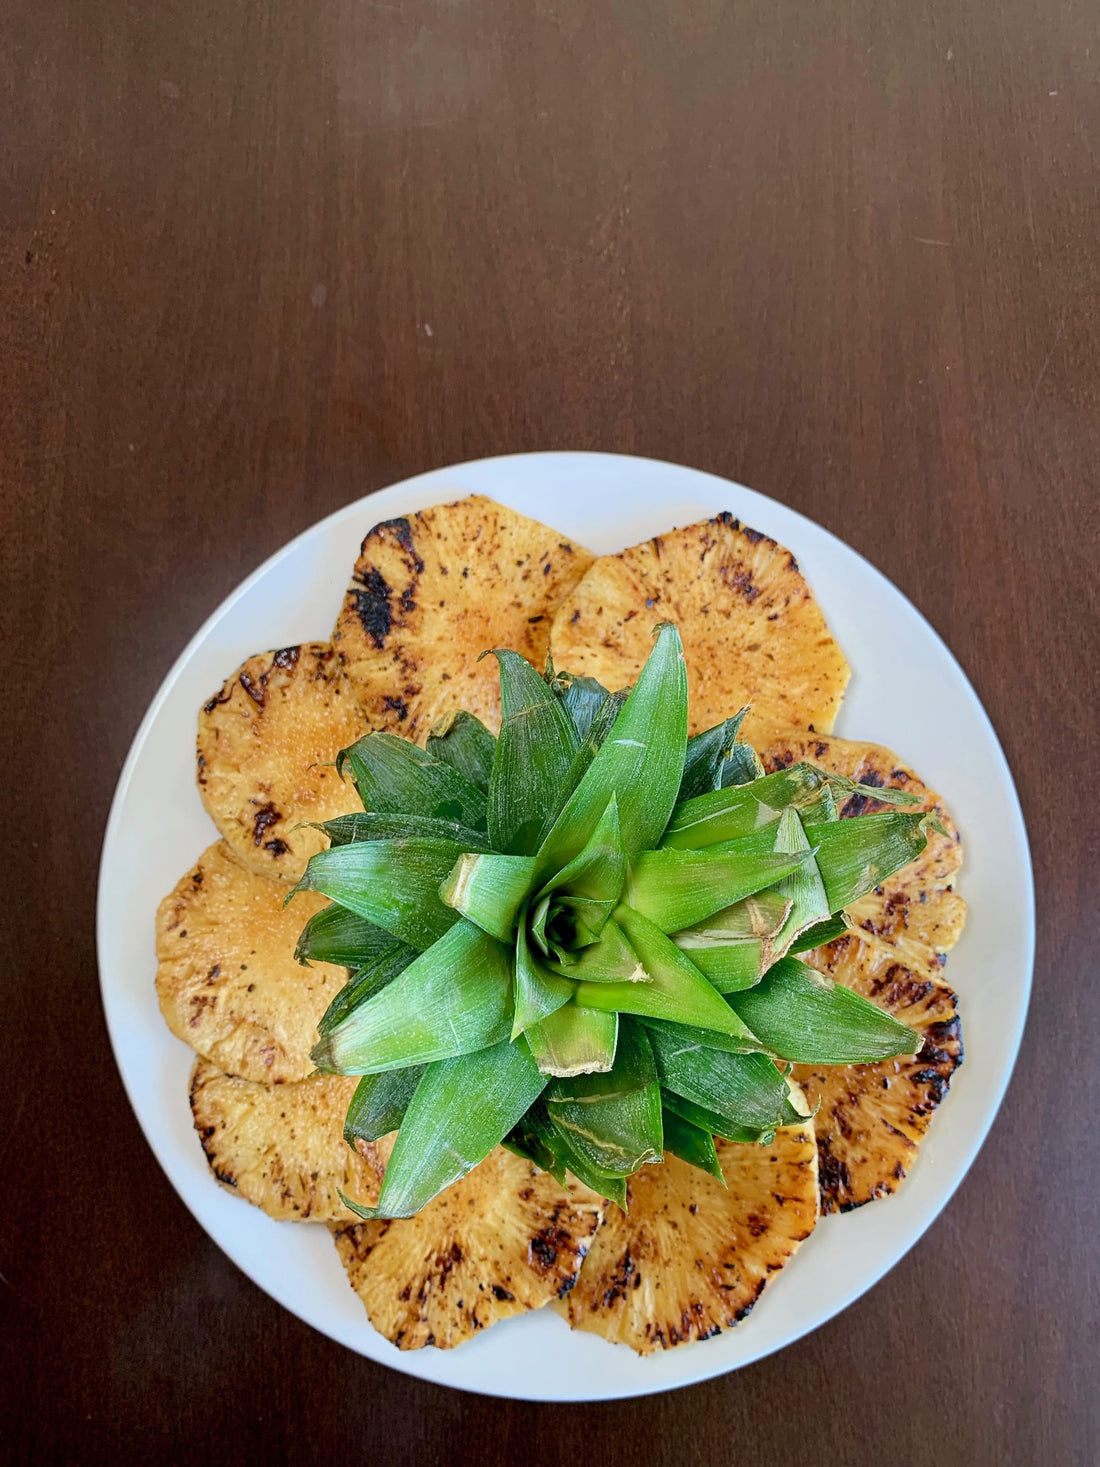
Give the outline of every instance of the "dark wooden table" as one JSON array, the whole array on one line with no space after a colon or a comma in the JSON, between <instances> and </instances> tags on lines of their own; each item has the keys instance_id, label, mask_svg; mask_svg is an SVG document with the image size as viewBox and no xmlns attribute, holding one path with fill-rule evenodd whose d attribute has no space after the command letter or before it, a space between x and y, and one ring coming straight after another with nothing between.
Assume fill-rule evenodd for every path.
<instances>
[{"instance_id":1,"label":"dark wooden table","mask_svg":"<svg viewBox=\"0 0 1100 1467\"><path fill-rule=\"evenodd\" d=\"M0 1441L15 1460L503 1462L1092 1464L1097 1459L1097 1050L1095 749L1100 393L1097 17L1093 0L819 0L556 0L398 0L169 0L156 4L9 1L3 6L0 408L4 807L8 832L0 1048L4 1084L0 1224ZM93 944L95 870L109 800L130 739L164 672L202 619L268 552L339 504L419 470L484 454L554 446L604 448L674 459L738 478L812 515L869 557L924 610L962 660L1003 738L1029 821L1040 896L1036 994L1017 1072L995 1131L958 1195L918 1247L871 1294L814 1336L738 1375L638 1403L554 1409L451 1394L369 1364L313 1333L255 1289L208 1240L173 1193L140 1135L113 1065L100 1009Z\"/></svg>"}]
</instances>

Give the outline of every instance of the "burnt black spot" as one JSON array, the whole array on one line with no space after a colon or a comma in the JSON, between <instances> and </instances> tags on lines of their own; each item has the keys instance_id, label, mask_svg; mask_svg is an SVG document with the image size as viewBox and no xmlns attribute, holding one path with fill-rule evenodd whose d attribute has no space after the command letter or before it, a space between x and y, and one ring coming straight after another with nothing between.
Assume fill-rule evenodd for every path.
<instances>
[{"instance_id":1,"label":"burnt black spot","mask_svg":"<svg viewBox=\"0 0 1100 1467\"><path fill-rule=\"evenodd\" d=\"M569 1238L562 1229L549 1225L536 1234L529 1242L529 1260L535 1267L548 1271L553 1268L557 1260L558 1252L568 1244Z\"/></svg>"},{"instance_id":2,"label":"burnt black spot","mask_svg":"<svg viewBox=\"0 0 1100 1467\"><path fill-rule=\"evenodd\" d=\"M300 646L291 646L276 651L272 660L272 667L291 672L297 664L300 654Z\"/></svg>"},{"instance_id":3,"label":"burnt black spot","mask_svg":"<svg viewBox=\"0 0 1100 1467\"><path fill-rule=\"evenodd\" d=\"M281 839L276 837L264 843L264 849L268 851L275 857L280 857L287 853L289 846Z\"/></svg>"},{"instance_id":4,"label":"burnt black spot","mask_svg":"<svg viewBox=\"0 0 1100 1467\"><path fill-rule=\"evenodd\" d=\"M220 965L216 962L210 969L207 976L207 981L214 981L220 974Z\"/></svg>"},{"instance_id":5,"label":"burnt black spot","mask_svg":"<svg viewBox=\"0 0 1100 1467\"><path fill-rule=\"evenodd\" d=\"M922 1069L914 1073L912 1077L914 1082L925 1087L927 1091L928 1100L932 1106L939 1106L947 1092L949 1083L948 1079L937 1070L929 1069Z\"/></svg>"},{"instance_id":6,"label":"burnt black spot","mask_svg":"<svg viewBox=\"0 0 1100 1467\"><path fill-rule=\"evenodd\" d=\"M213 697L203 705L203 711L208 714L212 712L216 707L229 701L230 695L230 690L223 688L218 694Z\"/></svg>"},{"instance_id":7,"label":"burnt black spot","mask_svg":"<svg viewBox=\"0 0 1100 1467\"><path fill-rule=\"evenodd\" d=\"M720 574L730 589L739 594L751 605L758 597L760 593L759 588L754 584L752 570L746 567L740 566L736 568L730 567L722 567Z\"/></svg>"},{"instance_id":8,"label":"burnt black spot","mask_svg":"<svg viewBox=\"0 0 1100 1467\"><path fill-rule=\"evenodd\" d=\"M552 567L551 563L548 561L543 567L543 574L548 575L551 573Z\"/></svg>"},{"instance_id":9,"label":"burnt black spot","mask_svg":"<svg viewBox=\"0 0 1100 1467\"><path fill-rule=\"evenodd\" d=\"M282 818L281 814L273 803L269 802L257 810L253 818L253 835L254 845L258 847L264 843L264 837L267 830Z\"/></svg>"},{"instance_id":10,"label":"burnt black spot","mask_svg":"<svg viewBox=\"0 0 1100 1467\"><path fill-rule=\"evenodd\" d=\"M766 538L761 531L759 532L747 526L742 526L742 532L745 538L752 544L757 544Z\"/></svg>"},{"instance_id":11,"label":"burnt black spot","mask_svg":"<svg viewBox=\"0 0 1100 1467\"><path fill-rule=\"evenodd\" d=\"M398 517L390 521L383 522L375 528L379 531L389 530L402 548L410 558L415 574L420 575L424 569L424 562L415 549L410 525L408 519L404 517Z\"/></svg>"},{"instance_id":12,"label":"burnt black spot","mask_svg":"<svg viewBox=\"0 0 1100 1467\"><path fill-rule=\"evenodd\" d=\"M515 1295L500 1285L493 1284L490 1289L498 1301L514 1301Z\"/></svg>"},{"instance_id":13,"label":"burnt black spot","mask_svg":"<svg viewBox=\"0 0 1100 1467\"><path fill-rule=\"evenodd\" d=\"M572 615L570 622L571 625L576 625L580 618L581 613L579 609L576 609Z\"/></svg>"},{"instance_id":14,"label":"burnt black spot","mask_svg":"<svg viewBox=\"0 0 1100 1467\"><path fill-rule=\"evenodd\" d=\"M845 818L860 816L866 811L868 805L871 801L870 797L858 793L852 795L846 804L843 813Z\"/></svg>"},{"instance_id":15,"label":"burnt black spot","mask_svg":"<svg viewBox=\"0 0 1100 1467\"><path fill-rule=\"evenodd\" d=\"M416 609L416 602L414 598L414 586L409 586L401 594L401 608L406 614Z\"/></svg>"},{"instance_id":16,"label":"burnt black spot","mask_svg":"<svg viewBox=\"0 0 1100 1467\"><path fill-rule=\"evenodd\" d=\"M356 578L359 588L353 587L351 593L354 601L356 613L365 632L372 640L376 648L382 648L391 629L393 617L389 599L392 594L392 589L378 570L372 567Z\"/></svg>"},{"instance_id":17,"label":"burnt black spot","mask_svg":"<svg viewBox=\"0 0 1100 1467\"><path fill-rule=\"evenodd\" d=\"M384 707L388 710L396 713L399 722L404 722L408 716L408 707L404 698L400 696L395 697L389 696L384 697Z\"/></svg>"},{"instance_id":18,"label":"burnt black spot","mask_svg":"<svg viewBox=\"0 0 1100 1467\"><path fill-rule=\"evenodd\" d=\"M527 619L529 624L535 624L541 622L545 617L541 614L532 616Z\"/></svg>"},{"instance_id":19,"label":"burnt black spot","mask_svg":"<svg viewBox=\"0 0 1100 1467\"><path fill-rule=\"evenodd\" d=\"M926 1046L930 1043L936 1046L942 1046L957 1043L960 1037L960 1021L956 1014L951 1019L930 1024L926 1030Z\"/></svg>"},{"instance_id":20,"label":"burnt black spot","mask_svg":"<svg viewBox=\"0 0 1100 1467\"><path fill-rule=\"evenodd\" d=\"M265 690L262 680L258 683L254 681L247 672L241 671L239 678L241 686L258 707L263 707L265 695Z\"/></svg>"},{"instance_id":21,"label":"burnt black spot","mask_svg":"<svg viewBox=\"0 0 1100 1467\"><path fill-rule=\"evenodd\" d=\"M759 1298L765 1286L766 1278L762 1278L757 1281L752 1298L736 1312L735 1319L738 1322L744 1319L752 1310Z\"/></svg>"},{"instance_id":22,"label":"burnt black spot","mask_svg":"<svg viewBox=\"0 0 1100 1467\"><path fill-rule=\"evenodd\" d=\"M820 1186L823 1193L834 1201L842 1209L855 1205L851 1201L851 1179L848 1167L844 1162L832 1154L827 1138L819 1135L818 1140Z\"/></svg>"},{"instance_id":23,"label":"burnt black spot","mask_svg":"<svg viewBox=\"0 0 1100 1467\"><path fill-rule=\"evenodd\" d=\"M606 1288L600 1297L600 1303L605 1307L609 1307L625 1294L628 1288L633 1287L632 1281L638 1267L627 1249L612 1273Z\"/></svg>"}]
</instances>

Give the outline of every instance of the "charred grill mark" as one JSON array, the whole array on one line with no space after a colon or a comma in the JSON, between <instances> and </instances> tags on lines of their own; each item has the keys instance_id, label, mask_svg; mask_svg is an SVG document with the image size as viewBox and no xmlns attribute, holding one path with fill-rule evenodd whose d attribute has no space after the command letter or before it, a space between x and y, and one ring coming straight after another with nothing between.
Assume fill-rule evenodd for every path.
<instances>
[{"instance_id":1,"label":"charred grill mark","mask_svg":"<svg viewBox=\"0 0 1100 1467\"><path fill-rule=\"evenodd\" d=\"M611 1274L607 1287L598 1298L598 1305L607 1308L612 1307L620 1298L624 1298L630 1288L635 1287L632 1282L637 1270L637 1266L628 1248Z\"/></svg>"},{"instance_id":2,"label":"charred grill mark","mask_svg":"<svg viewBox=\"0 0 1100 1467\"><path fill-rule=\"evenodd\" d=\"M759 1278L755 1285L752 1296L745 1304L738 1309L735 1315L735 1322L740 1322L750 1313L758 1300L765 1286L766 1278Z\"/></svg>"},{"instance_id":3,"label":"charred grill mark","mask_svg":"<svg viewBox=\"0 0 1100 1467\"><path fill-rule=\"evenodd\" d=\"M851 1198L851 1176L847 1165L832 1153L828 1138L820 1134L817 1138L819 1158L819 1185L823 1200L843 1209L857 1204L845 1200Z\"/></svg>"},{"instance_id":4,"label":"charred grill mark","mask_svg":"<svg viewBox=\"0 0 1100 1467\"><path fill-rule=\"evenodd\" d=\"M371 639L376 649L382 649L392 626L393 618L390 600L392 589L377 568L371 567L355 577L350 593L353 600L356 614L364 631Z\"/></svg>"},{"instance_id":5,"label":"charred grill mark","mask_svg":"<svg viewBox=\"0 0 1100 1467\"><path fill-rule=\"evenodd\" d=\"M203 706L203 712L209 714L213 712L215 708L229 701L231 694L231 690L224 687L221 691L209 700Z\"/></svg>"},{"instance_id":6,"label":"charred grill mark","mask_svg":"<svg viewBox=\"0 0 1100 1467\"><path fill-rule=\"evenodd\" d=\"M387 522L384 522L377 527L378 530L390 529L401 548L407 553L416 577L424 572L424 562L415 549L409 520L404 517L399 517Z\"/></svg>"},{"instance_id":7,"label":"charred grill mark","mask_svg":"<svg viewBox=\"0 0 1100 1467\"><path fill-rule=\"evenodd\" d=\"M256 847L263 845L269 849L274 842L264 843L264 837L268 829L282 819L281 813L271 801L258 808L253 818L253 842ZM286 851L285 843L278 842Z\"/></svg>"}]
</instances>

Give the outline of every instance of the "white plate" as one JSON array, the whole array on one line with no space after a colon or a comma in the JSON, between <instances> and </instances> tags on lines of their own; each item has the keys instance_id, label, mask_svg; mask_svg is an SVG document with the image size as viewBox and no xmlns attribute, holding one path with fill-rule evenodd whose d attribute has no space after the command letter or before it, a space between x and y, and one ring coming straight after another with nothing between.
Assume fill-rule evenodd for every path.
<instances>
[{"instance_id":1,"label":"white plate","mask_svg":"<svg viewBox=\"0 0 1100 1467\"><path fill-rule=\"evenodd\" d=\"M98 901L98 949L104 1004L117 1062L145 1135L176 1190L211 1237L262 1289L314 1327L367 1357L437 1383L508 1397L565 1401L632 1396L697 1382L757 1360L826 1322L867 1290L912 1247L950 1198L977 1153L997 1112L1018 1050L1030 990L1034 929L1033 890L1025 829L1009 768L977 696L945 645L913 606L870 564L820 527L770 499L717 477L656 461L589 453L557 453L488 459L420 476L344 508L307 531L260 567L203 625L166 678L138 731L120 779L105 837ZM187 1095L191 1052L167 1031L154 993L154 914L157 902L214 837L192 779L197 707L247 655L262 650L329 635L361 538L376 522L474 492L489 495L603 553L726 509L793 550L854 670L837 733L889 745L943 794L963 833L967 852L960 887L971 907L966 931L949 963L949 978L960 995L967 1055L911 1175L896 1197L823 1222L737 1330L645 1359L568 1327L550 1310L507 1321L454 1351L400 1352L372 1330L346 1281L326 1228L274 1222L214 1184L191 1124Z\"/></svg>"}]
</instances>

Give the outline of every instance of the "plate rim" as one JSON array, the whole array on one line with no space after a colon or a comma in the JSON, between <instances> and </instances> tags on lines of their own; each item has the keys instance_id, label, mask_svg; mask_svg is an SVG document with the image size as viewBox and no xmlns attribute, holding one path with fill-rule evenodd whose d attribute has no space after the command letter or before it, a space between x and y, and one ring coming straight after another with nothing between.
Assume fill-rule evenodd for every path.
<instances>
[{"instance_id":1,"label":"plate rim","mask_svg":"<svg viewBox=\"0 0 1100 1467\"><path fill-rule=\"evenodd\" d=\"M96 947L101 1001L114 1060L128 1100L155 1159L185 1207L219 1250L257 1287L307 1325L366 1359L438 1386L496 1398L562 1403L632 1398L674 1390L739 1370L797 1342L851 1307L901 1261L943 1213L973 1165L998 1116L1017 1063L1033 989L1036 936L1034 871L1026 822L1010 766L990 716L960 662L925 614L871 561L829 529L793 507L727 477L670 460L590 450L557 449L485 456L424 471L362 495L307 525L247 574L204 619L165 673L132 738L115 787L102 839L96 894ZM852 1291L843 1305L807 1322L780 1342L768 1344L746 1360L717 1362L709 1369L703 1355L696 1371L676 1380L644 1382L626 1389L594 1390L581 1396L502 1389L498 1386L435 1379L419 1356L444 1356L453 1352L398 1352L397 1360L371 1355L273 1293L226 1245L192 1206L182 1183L172 1174L144 1117L122 1057L120 1038L109 996L104 914L109 898L109 860L120 829L127 794L153 727L179 679L211 632L259 582L313 536L320 536L333 522L369 509L380 498L407 496L438 481L445 495L447 477L478 472L492 465L522 465L534 460L566 462L623 461L679 472L767 506L773 505L860 562L887 596L899 599L964 685L996 755L1012 801L1008 814L1018 841L1024 884L1023 984L1018 1015L1010 1039L1010 1058L986 1095L987 1115L968 1143L962 1163L922 1227ZM695 1356L704 1342L687 1347ZM484 492L474 487L459 495Z\"/></svg>"}]
</instances>

